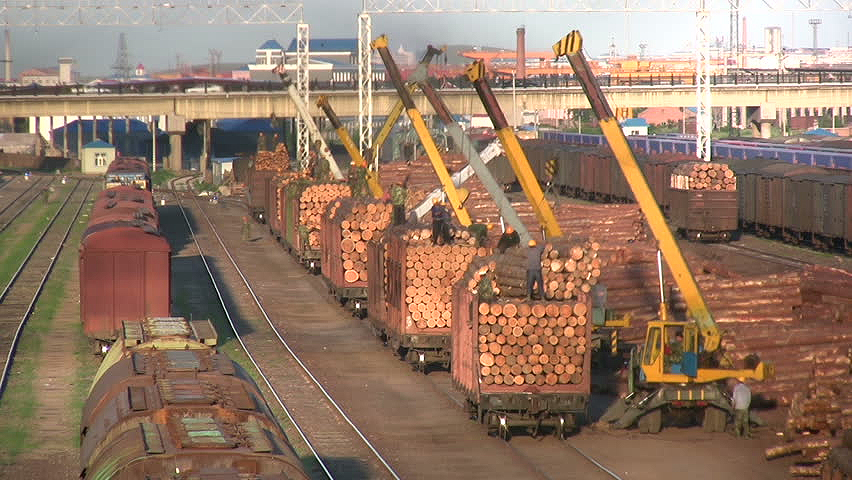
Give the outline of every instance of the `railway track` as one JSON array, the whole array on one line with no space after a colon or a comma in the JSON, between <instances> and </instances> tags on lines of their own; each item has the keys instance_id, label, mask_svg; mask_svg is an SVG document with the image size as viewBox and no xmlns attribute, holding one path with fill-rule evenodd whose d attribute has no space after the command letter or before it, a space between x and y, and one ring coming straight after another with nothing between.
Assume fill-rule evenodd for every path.
<instances>
[{"instance_id":1,"label":"railway track","mask_svg":"<svg viewBox=\"0 0 852 480\"><path fill-rule=\"evenodd\" d=\"M473 430L478 446L488 450L491 455L498 454L502 461L511 462L516 471L522 471L522 478L537 478L544 479L571 478L606 479L619 478L609 472L591 457L585 456L568 443L555 438L537 439L519 437L518 441L507 443L485 436L482 428L466 420L459 412L453 411L451 417L465 429ZM499 462L492 462L492 472L481 471L480 473L495 478L503 478L508 472L500 472ZM255 355L256 360L282 354L266 350L263 343L259 343L261 354ZM284 397L283 402L294 411L295 417L299 420L296 404L292 400L287 398L286 393L278 398ZM212 257L221 270L222 261L220 256L210 254L206 248L204 256ZM212 222L202 212L197 221L212 226ZM402 374L411 376L416 382L422 382L422 377L406 371ZM245 285L250 282L243 274L235 282ZM336 307L341 316L349 317L349 312L344 312L342 308ZM236 262L228 253L229 260L224 260L225 263L231 263L231 269ZM224 247L224 243L216 234L219 250ZM309 432L316 432L315 427L305 426L303 430ZM245 329L259 328L252 322ZM198 202L193 212L203 210ZM289 385L299 385L291 379L287 379ZM256 294L250 293L256 302L260 302ZM242 296L242 292L232 292L233 296ZM572 472L573 476L565 477L565 471ZM261 327L269 330L271 322ZM388 350L382 350L381 355L389 355ZM447 393L446 398L455 402L451 395ZM259 369L263 370L262 361L258 361ZM518 473L512 473L510 478L517 478ZM441 390L435 384L431 389ZM215 208L205 203L205 208ZM296 398L297 402L311 399L302 399ZM234 281L228 281L232 289ZM313 442L309 433L305 435ZM412 439L412 444L416 444L416 440ZM316 448L321 453L323 448ZM428 380L422 383L432 383ZM329 435L324 432L323 437ZM283 253L280 249L278 255ZM235 327L239 327L238 321ZM286 284L286 280L281 281Z\"/></svg>"},{"instance_id":2,"label":"railway track","mask_svg":"<svg viewBox=\"0 0 852 480\"><path fill-rule=\"evenodd\" d=\"M199 234L193 228L180 194L175 192L175 198L185 220L187 228L216 290L226 316L240 344L273 394L275 400L285 412L316 459L326 478L401 478L345 413L272 323L261 302L219 235L215 226L193 196L191 202L195 203L191 211L200 215L199 221L204 225L197 228L208 231L202 236L209 237L199 241ZM256 310L249 315L239 313L246 305L237 306L232 297L226 299L224 277L230 277L228 284L232 289L241 282L244 289L239 296L249 296ZM215 272L205 258L213 248L218 248L230 261L230 265L218 265Z\"/></svg>"},{"instance_id":3,"label":"railway track","mask_svg":"<svg viewBox=\"0 0 852 480\"><path fill-rule=\"evenodd\" d=\"M95 183L78 179L53 216L0 295L0 361L2 361L2 376L0 376L0 396L2 396L14 357L16 347L27 321L33 310L36 303L71 230L78 218Z\"/></svg>"},{"instance_id":4,"label":"railway track","mask_svg":"<svg viewBox=\"0 0 852 480\"><path fill-rule=\"evenodd\" d=\"M6 230L39 196L44 188L48 187L55 181L54 177L37 176L28 181L21 181L7 192L11 197L5 205L0 209L0 233Z\"/></svg>"}]
</instances>

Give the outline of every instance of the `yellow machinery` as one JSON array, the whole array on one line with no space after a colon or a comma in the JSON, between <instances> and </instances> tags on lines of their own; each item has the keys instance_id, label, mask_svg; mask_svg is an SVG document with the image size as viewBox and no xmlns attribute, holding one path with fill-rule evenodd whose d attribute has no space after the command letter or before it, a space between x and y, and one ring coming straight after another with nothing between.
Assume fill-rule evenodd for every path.
<instances>
[{"instance_id":1,"label":"yellow machinery","mask_svg":"<svg viewBox=\"0 0 852 480\"><path fill-rule=\"evenodd\" d=\"M401 98L399 98L389 112L386 121L374 140L372 149L373 153L372 160L379 159L380 151L393 129L396 123L402 114L405 107ZM428 72L428 66L434 57L443 51L429 46L426 52L415 70L411 76L427 76ZM406 88L410 94L413 94L417 87L417 82L409 81Z\"/></svg>"},{"instance_id":2,"label":"yellow machinery","mask_svg":"<svg viewBox=\"0 0 852 480\"><path fill-rule=\"evenodd\" d=\"M411 96L409 89L405 86L397 66L388 49L388 39L383 35L372 42L372 47L378 51L385 65L387 72L395 87L414 129L417 133L439 179L460 224L466 227L471 225L472 221L469 214L463 205L464 200L456 188L424 121Z\"/></svg>"},{"instance_id":3,"label":"yellow machinery","mask_svg":"<svg viewBox=\"0 0 852 480\"><path fill-rule=\"evenodd\" d=\"M479 60L467 67L466 74L473 85L490 118L507 157L523 189L537 216L539 223L543 228L548 238L562 237L562 233L551 208L545 197L538 181L514 132L508 123L485 77L485 69L483 61Z\"/></svg>"},{"instance_id":4,"label":"yellow machinery","mask_svg":"<svg viewBox=\"0 0 852 480\"><path fill-rule=\"evenodd\" d=\"M329 103L326 96L322 94L317 101L317 106L323 110L351 158L352 165L364 169L366 178L367 184L374 198L380 199L383 195L383 190L379 182L378 176L376 171L371 169L362 156L348 132L342 124Z\"/></svg>"},{"instance_id":5,"label":"yellow machinery","mask_svg":"<svg viewBox=\"0 0 852 480\"><path fill-rule=\"evenodd\" d=\"M688 321L670 319L662 297L660 305L660 320L648 322L645 344L630 357L629 394L623 403L614 405L602 419L625 429L637 421L641 432L656 433L662 427L662 412L676 407L703 410L703 424L706 431L724 431L728 413L734 413L721 381L730 378L743 377L761 380L772 377L774 368L759 362L752 368L733 369L720 350L721 334L708 308L699 288L630 148L628 143L582 52L582 37L578 31L573 31L553 46L554 55L567 57L586 95L622 171L659 245L660 250L687 304ZM662 270L660 265L660 282L662 286Z\"/></svg>"}]
</instances>

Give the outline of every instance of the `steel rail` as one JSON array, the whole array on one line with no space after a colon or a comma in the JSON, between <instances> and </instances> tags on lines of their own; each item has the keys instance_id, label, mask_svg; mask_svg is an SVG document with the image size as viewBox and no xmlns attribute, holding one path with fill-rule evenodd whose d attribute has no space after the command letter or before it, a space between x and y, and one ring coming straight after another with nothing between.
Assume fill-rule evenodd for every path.
<instances>
[{"instance_id":1,"label":"steel rail","mask_svg":"<svg viewBox=\"0 0 852 480\"><path fill-rule=\"evenodd\" d=\"M23 206L0 227L0 233L6 230L14 221L16 219L37 199L37 194L25 202ZM29 193L38 185L42 185L42 180L40 177L37 181L33 181L31 185L24 190L7 205L0 210L0 215L1 215L14 205L25 195ZM48 185L52 184L53 180L51 180Z\"/></svg>"},{"instance_id":2,"label":"steel rail","mask_svg":"<svg viewBox=\"0 0 852 480\"><path fill-rule=\"evenodd\" d=\"M5 362L0 380L0 399L4 393L14 354L27 321L34 309L35 305L39 298L58 258L64 247L70 233L76 223L94 185L92 181L82 199L59 243L48 265L32 298L17 327L6 356ZM0 296L0 303L4 299L24 268L31 258L34 252L67 205L73 195L77 190L83 180L79 180L35 243L33 247Z\"/></svg>"},{"instance_id":3,"label":"steel rail","mask_svg":"<svg viewBox=\"0 0 852 480\"><path fill-rule=\"evenodd\" d=\"M258 373L272 393L276 400L307 446L329 480L334 478L318 453L281 398L244 342L226 305L224 297L201 247L197 240L196 234L186 213L178 192L174 188L179 180L185 177L180 177L171 181L172 188L179 208L201 259L204 265L232 331L243 350Z\"/></svg>"},{"instance_id":4,"label":"steel rail","mask_svg":"<svg viewBox=\"0 0 852 480\"><path fill-rule=\"evenodd\" d=\"M199 206L199 209L211 228L218 242L229 259L232 265L240 277L266 321L280 342L304 372L314 383L323 394L327 400L337 411L340 416L348 423L353 430L392 476L398 480L402 480L389 464L332 397L321 383L292 349L273 324L268 314L263 307L261 302L254 290L233 257L210 219L203 210Z\"/></svg>"}]
</instances>

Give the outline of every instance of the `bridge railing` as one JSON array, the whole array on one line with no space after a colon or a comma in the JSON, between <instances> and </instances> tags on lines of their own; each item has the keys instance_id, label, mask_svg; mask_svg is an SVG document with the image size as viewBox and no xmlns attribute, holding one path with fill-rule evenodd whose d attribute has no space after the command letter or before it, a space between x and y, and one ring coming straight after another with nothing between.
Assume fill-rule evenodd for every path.
<instances>
[{"instance_id":1,"label":"bridge railing","mask_svg":"<svg viewBox=\"0 0 852 480\"><path fill-rule=\"evenodd\" d=\"M0 96L44 96L118 94L155 94L180 93L195 94L241 92L272 92L285 90L281 81L251 81L225 78L200 80L192 78L119 82L105 82L97 85L89 84L60 85L50 86L34 84L22 86L18 85L0 86ZM722 75L712 75L710 79L711 85L784 85L852 83L852 71L818 71L764 72L740 72ZM612 73L598 76L598 82L604 87L691 86L695 85L696 78L693 72L639 72L635 73ZM489 84L494 88L557 88L580 87L573 75L563 74L559 75L542 75L514 80L504 75L489 79ZM461 75L453 77L431 78L433 86L440 89L466 89L471 88L467 78ZM312 80L311 90L339 90L352 91L358 87L355 81L326 81ZM373 82L376 90L394 89L391 82Z\"/></svg>"}]
</instances>

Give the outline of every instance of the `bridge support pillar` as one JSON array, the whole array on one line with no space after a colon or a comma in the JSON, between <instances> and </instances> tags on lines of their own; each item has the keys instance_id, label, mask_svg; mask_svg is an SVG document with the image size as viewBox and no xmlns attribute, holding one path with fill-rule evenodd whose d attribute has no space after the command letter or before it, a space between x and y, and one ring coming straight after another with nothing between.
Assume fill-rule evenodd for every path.
<instances>
[{"instance_id":1,"label":"bridge support pillar","mask_svg":"<svg viewBox=\"0 0 852 480\"><path fill-rule=\"evenodd\" d=\"M202 130L202 150L200 160L199 170L204 177L207 178L211 152L211 121L208 119L201 120Z\"/></svg>"},{"instance_id":2,"label":"bridge support pillar","mask_svg":"<svg viewBox=\"0 0 852 480\"><path fill-rule=\"evenodd\" d=\"M168 168L174 171L182 170L182 134L169 134L170 153L168 159Z\"/></svg>"},{"instance_id":3,"label":"bridge support pillar","mask_svg":"<svg viewBox=\"0 0 852 480\"><path fill-rule=\"evenodd\" d=\"M64 159L69 157L68 141L69 143L68 132L68 117L63 115L63 142L62 146L63 150L62 150Z\"/></svg>"},{"instance_id":4,"label":"bridge support pillar","mask_svg":"<svg viewBox=\"0 0 852 480\"><path fill-rule=\"evenodd\" d=\"M84 139L83 130L84 129L82 117L78 116L77 119L77 144L76 159L75 163L77 167L81 166L81 160L83 144L83 137Z\"/></svg>"},{"instance_id":5,"label":"bridge support pillar","mask_svg":"<svg viewBox=\"0 0 852 480\"><path fill-rule=\"evenodd\" d=\"M108 143L114 146L115 146L114 139L114 117L108 117Z\"/></svg>"},{"instance_id":6,"label":"bridge support pillar","mask_svg":"<svg viewBox=\"0 0 852 480\"><path fill-rule=\"evenodd\" d=\"M55 149L56 143L55 144L54 121L54 117L49 115L49 128L48 143L51 150Z\"/></svg>"}]
</instances>

